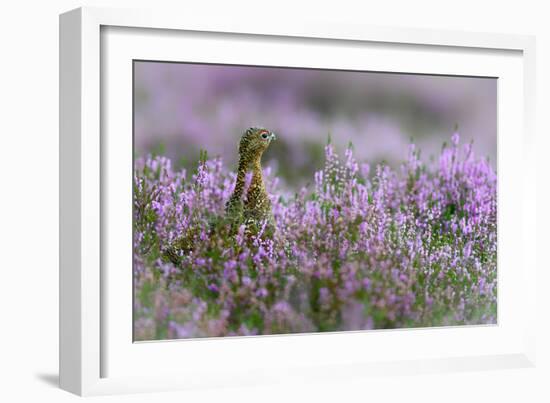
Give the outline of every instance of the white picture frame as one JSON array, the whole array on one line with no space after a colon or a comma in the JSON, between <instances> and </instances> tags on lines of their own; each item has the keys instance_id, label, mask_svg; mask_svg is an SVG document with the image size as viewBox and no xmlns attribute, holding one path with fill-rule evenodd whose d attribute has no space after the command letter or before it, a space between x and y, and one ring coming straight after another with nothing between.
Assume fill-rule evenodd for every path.
<instances>
[{"instance_id":1,"label":"white picture frame","mask_svg":"<svg viewBox=\"0 0 550 403\"><path fill-rule=\"evenodd\" d=\"M529 234L535 234L534 183L528 179L535 170L533 155L534 93L535 87L534 38L529 36L356 26L292 20L281 22L202 19L191 16L141 10L82 8L60 15L60 386L78 395L90 395L234 385L357 377L383 373L390 375L446 371L528 367L535 363L535 294L534 243ZM123 266L128 264L128 249L111 248L111 241L118 242L131 224L131 216L120 201L128 200L128 190L123 184L132 167L128 142L128 82L124 77L128 61L149 51L162 60L178 59L185 33L192 33L195 39L215 33L212 43L201 43L202 55L190 39L187 43L187 61L246 62L243 49L269 43L291 53L297 66L334 63L317 57L312 42L343 55L348 67L363 68L362 52L390 49L380 57L380 64L368 61L371 70L386 69L406 54L424 57L409 57L400 71L430 73L486 75L502 77L499 96L499 325L493 326L342 333L317 335L288 335L166 342L134 343L128 336L128 292L121 289L126 277L114 275L112 261ZM293 53L288 41L310 49L307 60ZM521 155L521 168L509 169L512 151L516 162ZM257 54L261 64L271 65L270 55ZM220 44L233 44L231 53L223 52ZM121 298L113 298L113 290L120 290ZM203 53L210 46L220 52ZM361 354L352 348L366 345ZM280 352L292 351L285 359ZM240 43L231 43L232 38L239 38ZM173 359L180 354L185 360ZM316 354L322 347L324 355Z\"/></svg>"}]
</instances>

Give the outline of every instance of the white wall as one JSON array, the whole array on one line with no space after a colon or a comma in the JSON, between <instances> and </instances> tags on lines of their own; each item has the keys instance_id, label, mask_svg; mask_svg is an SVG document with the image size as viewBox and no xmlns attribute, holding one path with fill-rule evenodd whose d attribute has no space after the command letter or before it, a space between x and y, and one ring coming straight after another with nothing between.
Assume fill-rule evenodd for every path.
<instances>
[{"instance_id":1,"label":"white wall","mask_svg":"<svg viewBox=\"0 0 550 403\"><path fill-rule=\"evenodd\" d=\"M72 402L76 397L54 388L57 377L58 228L58 14L81 5L96 5L118 7L159 7L185 3L181 1L67 1L12 0L1 5L0 120L1 133L0 142L0 241L2 256L0 260L0 372L2 400L7 402L26 401ZM538 139L539 183L544 186L539 193L539 261L549 239L542 226L548 223L548 134L547 114L550 96L550 31L543 1L504 2L500 1L398 1L382 0L374 2L344 0L324 2L273 1L268 4L261 1L220 1L196 0L186 3L184 12L218 14L231 18L233 13L246 14L251 18L284 19L289 14L318 19L380 25L462 29L467 30L531 34L538 35ZM356 399L459 402L467 400L484 401L549 401L550 360L548 314L549 305L545 290L549 275L543 272L540 277L540 301L539 366L535 369L391 378L381 377L341 384L312 384L287 389L270 387L108 398L97 399L103 401L199 401L345 401Z\"/></svg>"}]
</instances>

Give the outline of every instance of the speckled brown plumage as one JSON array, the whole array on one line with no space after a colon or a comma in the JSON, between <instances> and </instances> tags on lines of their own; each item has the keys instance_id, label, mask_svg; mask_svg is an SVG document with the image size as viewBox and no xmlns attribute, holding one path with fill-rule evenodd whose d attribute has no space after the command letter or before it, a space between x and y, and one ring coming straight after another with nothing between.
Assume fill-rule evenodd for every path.
<instances>
[{"instance_id":1,"label":"speckled brown plumage","mask_svg":"<svg viewBox=\"0 0 550 403\"><path fill-rule=\"evenodd\" d=\"M247 130L241 138L239 146L239 162L236 181L234 190L226 205L224 220L216 221L216 225L212 225L210 229L211 234L221 230L228 231L234 234L242 224L246 224L246 233L255 235L260 229L262 224L266 221L267 225L263 230L266 235L272 234L275 229L270 200L266 191L262 173L261 158L263 154L275 137L274 133L264 128L252 127ZM186 254L192 251L195 234L188 233L181 236L163 250L164 258L171 261L175 264L179 264L181 260L181 254ZM252 170L252 180L244 198L246 173Z\"/></svg>"},{"instance_id":2,"label":"speckled brown plumage","mask_svg":"<svg viewBox=\"0 0 550 403\"><path fill-rule=\"evenodd\" d=\"M239 163L236 182L234 191L226 205L226 216L236 225L246 224L248 228L252 230L266 220L270 226L274 225L270 200L265 188L262 171L261 160L263 154L271 142L275 139L275 135L268 130L263 128L254 127L248 129L242 136L239 146ZM245 190L245 181L246 173L251 170L252 172L252 180L243 202L243 194Z\"/></svg>"}]
</instances>

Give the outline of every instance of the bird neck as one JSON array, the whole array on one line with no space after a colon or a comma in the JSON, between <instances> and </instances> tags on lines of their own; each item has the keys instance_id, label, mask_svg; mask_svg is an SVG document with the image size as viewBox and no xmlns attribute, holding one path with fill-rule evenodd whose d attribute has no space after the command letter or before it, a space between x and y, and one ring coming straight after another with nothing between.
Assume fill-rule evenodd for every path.
<instances>
[{"instance_id":1,"label":"bird neck","mask_svg":"<svg viewBox=\"0 0 550 403\"><path fill-rule=\"evenodd\" d=\"M263 183L262 169L261 162L261 155L259 155L253 159L251 166L252 172L253 174L252 181L256 183Z\"/></svg>"},{"instance_id":2,"label":"bird neck","mask_svg":"<svg viewBox=\"0 0 550 403\"><path fill-rule=\"evenodd\" d=\"M245 185L246 177L247 172L251 169L255 172L257 171L259 165L259 170L261 173L261 168L260 159L253 159L251 163L250 158L245 158L247 157L241 154L237 171L236 185L235 188L235 197L239 198L243 193Z\"/></svg>"},{"instance_id":3,"label":"bird neck","mask_svg":"<svg viewBox=\"0 0 550 403\"><path fill-rule=\"evenodd\" d=\"M248 169L247 168L247 164L245 160L241 157L238 168L236 182L234 191L233 198L238 199L240 199L244 191L246 174Z\"/></svg>"},{"instance_id":4,"label":"bird neck","mask_svg":"<svg viewBox=\"0 0 550 403\"><path fill-rule=\"evenodd\" d=\"M256 185L256 186L261 184L263 187L263 179L261 161L261 154L260 154L252 157L252 158L242 155L240 158L237 173L236 183L234 192L233 197L235 199L240 199L243 194L245 189L246 174L250 169L252 172L252 183Z\"/></svg>"}]
</instances>

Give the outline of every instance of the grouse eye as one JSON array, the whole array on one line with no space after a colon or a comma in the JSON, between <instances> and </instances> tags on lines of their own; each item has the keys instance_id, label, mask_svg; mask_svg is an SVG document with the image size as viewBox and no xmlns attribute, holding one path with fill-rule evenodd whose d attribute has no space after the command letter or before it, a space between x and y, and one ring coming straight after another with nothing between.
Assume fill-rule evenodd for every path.
<instances>
[{"instance_id":1,"label":"grouse eye","mask_svg":"<svg viewBox=\"0 0 550 403\"><path fill-rule=\"evenodd\" d=\"M262 135L262 138L267 139L268 138L268 134L264 132Z\"/></svg>"}]
</instances>

